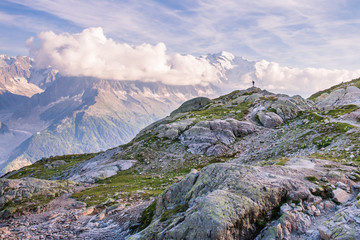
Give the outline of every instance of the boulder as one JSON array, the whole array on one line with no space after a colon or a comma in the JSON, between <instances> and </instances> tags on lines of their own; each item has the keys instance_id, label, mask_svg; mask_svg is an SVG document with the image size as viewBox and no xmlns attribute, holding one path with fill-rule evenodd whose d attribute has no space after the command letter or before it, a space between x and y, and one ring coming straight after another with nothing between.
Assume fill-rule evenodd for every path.
<instances>
[{"instance_id":1,"label":"boulder","mask_svg":"<svg viewBox=\"0 0 360 240\"><path fill-rule=\"evenodd\" d=\"M347 193L347 192L340 188L338 188L333 191L333 200L338 203L342 204L346 202L350 199L351 195Z\"/></svg>"},{"instance_id":2,"label":"boulder","mask_svg":"<svg viewBox=\"0 0 360 240\"><path fill-rule=\"evenodd\" d=\"M218 156L225 153L225 152L229 150L225 145L221 144L217 144L215 145L214 145L208 148L205 154L209 156Z\"/></svg>"},{"instance_id":3,"label":"boulder","mask_svg":"<svg viewBox=\"0 0 360 240\"><path fill-rule=\"evenodd\" d=\"M132 167L136 162L135 160L127 160L117 159L113 157L120 151L118 148L114 148L98 155L88 160L83 162L75 167L68 173L63 173L68 175L68 179L77 182L93 183L97 180L107 178L117 174L119 171L123 171L128 169Z\"/></svg>"},{"instance_id":4,"label":"boulder","mask_svg":"<svg viewBox=\"0 0 360 240\"><path fill-rule=\"evenodd\" d=\"M236 137L240 137L254 132L256 127L253 123L246 121L240 121L233 119L228 119L224 120L203 121L199 122L192 127L182 133L179 138L180 138L182 144L188 147L188 151L194 154L202 154L213 155L217 156L223 153L227 150L227 145L229 145L235 141Z\"/></svg>"},{"instance_id":5,"label":"boulder","mask_svg":"<svg viewBox=\"0 0 360 240\"><path fill-rule=\"evenodd\" d=\"M277 114L272 112L267 112L261 111L257 113L258 118L260 122L264 127L271 128L275 128L279 126L283 123L283 119L278 115Z\"/></svg>"},{"instance_id":6,"label":"boulder","mask_svg":"<svg viewBox=\"0 0 360 240\"><path fill-rule=\"evenodd\" d=\"M193 124L194 119L186 119L182 120L166 124L159 125L159 126L154 129L153 130L152 135L154 131L158 133L157 136L160 138L165 138L174 139L179 136L182 132L189 128L189 126Z\"/></svg>"}]
</instances>

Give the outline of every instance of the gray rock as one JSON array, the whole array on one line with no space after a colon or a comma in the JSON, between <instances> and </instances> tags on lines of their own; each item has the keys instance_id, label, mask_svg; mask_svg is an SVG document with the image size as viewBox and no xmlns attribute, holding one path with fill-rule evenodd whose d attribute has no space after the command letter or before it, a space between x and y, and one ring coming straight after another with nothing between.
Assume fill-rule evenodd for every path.
<instances>
[{"instance_id":1,"label":"gray rock","mask_svg":"<svg viewBox=\"0 0 360 240\"><path fill-rule=\"evenodd\" d=\"M315 100L316 105L321 109L327 110L335 108L341 106L351 104L355 104L359 105L360 103L359 95L360 93L360 89L355 86L346 86L338 89L329 93L325 93L320 96L316 99Z\"/></svg>"},{"instance_id":2,"label":"gray rock","mask_svg":"<svg viewBox=\"0 0 360 240\"><path fill-rule=\"evenodd\" d=\"M102 179L110 177L117 174L120 171L126 170L132 167L136 162L135 160L125 160L113 158L113 156L117 153L118 149L116 147L115 149L109 150L90 159L82 163L78 166L73 169L69 174L69 179L73 181L78 182L94 183L98 179Z\"/></svg>"},{"instance_id":3,"label":"gray rock","mask_svg":"<svg viewBox=\"0 0 360 240\"><path fill-rule=\"evenodd\" d=\"M282 214L288 212L288 211L292 211L294 209L286 203L282 205L280 209L280 213Z\"/></svg>"},{"instance_id":4,"label":"gray rock","mask_svg":"<svg viewBox=\"0 0 360 240\"><path fill-rule=\"evenodd\" d=\"M338 203L342 204L346 202L350 199L351 195L349 194L345 191L339 188L338 188L333 191L333 195L334 194L333 200Z\"/></svg>"},{"instance_id":5,"label":"gray rock","mask_svg":"<svg viewBox=\"0 0 360 240\"><path fill-rule=\"evenodd\" d=\"M318 228L320 235L322 239L339 239L343 240L352 239L358 239L360 235L360 230L359 226L360 222L360 210L357 206L357 201L345 207L340 206L339 210L335 212L332 217L321 223L321 224Z\"/></svg>"},{"instance_id":6,"label":"gray rock","mask_svg":"<svg viewBox=\"0 0 360 240\"><path fill-rule=\"evenodd\" d=\"M179 131L176 129L169 129L165 131L164 136L165 138L174 139L179 135Z\"/></svg>"},{"instance_id":7,"label":"gray rock","mask_svg":"<svg viewBox=\"0 0 360 240\"><path fill-rule=\"evenodd\" d=\"M340 188L346 191L347 189L347 185L341 182L336 182L336 187Z\"/></svg>"},{"instance_id":8,"label":"gray rock","mask_svg":"<svg viewBox=\"0 0 360 240\"><path fill-rule=\"evenodd\" d=\"M279 126L283 123L283 119L278 115L276 113L270 112L266 112L260 111L257 115L261 124L265 127L270 128L275 128Z\"/></svg>"},{"instance_id":9,"label":"gray rock","mask_svg":"<svg viewBox=\"0 0 360 240\"><path fill-rule=\"evenodd\" d=\"M257 230L255 223L259 217L263 217L263 213L269 212L280 203L282 199L286 197L288 191L299 189L304 185L286 177L270 178L265 168L224 163L226 164L213 164L206 167L196 174L190 174L183 180L169 187L159 198L157 202L156 213L152 223L145 229L131 239L253 239ZM311 222L309 216L302 213L287 212L280 225L281 235L286 236L293 231L304 232ZM188 207L182 211L173 213L165 222L158 221L161 216L172 209L178 209L180 205Z\"/></svg>"},{"instance_id":10,"label":"gray rock","mask_svg":"<svg viewBox=\"0 0 360 240\"><path fill-rule=\"evenodd\" d=\"M164 138L174 139L177 137L191 125L193 124L194 119L184 119L186 120L182 120L170 123L162 124L151 130L152 131L151 134L155 134L153 133L155 132L159 133L156 135L160 138Z\"/></svg>"},{"instance_id":11,"label":"gray rock","mask_svg":"<svg viewBox=\"0 0 360 240\"><path fill-rule=\"evenodd\" d=\"M218 156L224 154L227 150L228 152L228 147L224 146L226 145L221 144L217 144L212 146L207 149L205 154L209 156Z\"/></svg>"},{"instance_id":12,"label":"gray rock","mask_svg":"<svg viewBox=\"0 0 360 240\"><path fill-rule=\"evenodd\" d=\"M179 138L182 144L188 147L188 151L194 154L219 155L224 153L227 149L226 145L233 143L235 141L236 137L240 137L254 132L256 127L250 122L244 121L240 121L233 119L228 119L224 120L203 121L199 122L192 127L182 133ZM218 142L223 143L218 145Z\"/></svg>"},{"instance_id":13,"label":"gray rock","mask_svg":"<svg viewBox=\"0 0 360 240\"><path fill-rule=\"evenodd\" d=\"M291 239L291 234L293 233L304 234L311 224L311 220L309 216L301 212L287 212L282 215L280 219L274 222L269 226L263 229L259 235L254 239L258 240L262 240L283 239Z\"/></svg>"}]
</instances>

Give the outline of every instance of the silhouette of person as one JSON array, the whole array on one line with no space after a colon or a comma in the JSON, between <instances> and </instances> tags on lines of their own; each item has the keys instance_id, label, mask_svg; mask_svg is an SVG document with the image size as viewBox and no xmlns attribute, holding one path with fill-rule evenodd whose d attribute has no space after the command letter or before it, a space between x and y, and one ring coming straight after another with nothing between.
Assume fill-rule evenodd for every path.
<instances>
[{"instance_id":1,"label":"silhouette of person","mask_svg":"<svg viewBox=\"0 0 360 240\"><path fill-rule=\"evenodd\" d=\"M252 82L253 87L254 87L255 81L253 79Z\"/></svg>"}]
</instances>

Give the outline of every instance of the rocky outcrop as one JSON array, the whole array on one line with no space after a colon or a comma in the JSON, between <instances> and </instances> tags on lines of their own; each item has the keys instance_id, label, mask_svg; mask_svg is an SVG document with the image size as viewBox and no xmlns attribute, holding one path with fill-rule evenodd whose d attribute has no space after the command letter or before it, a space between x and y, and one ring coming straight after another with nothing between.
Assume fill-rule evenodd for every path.
<instances>
[{"instance_id":1,"label":"rocky outcrop","mask_svg":"<svg viewBox=\"0 0 360 240\"><path fill-rule=\"evenodd\" d=\"M334 239L340 239L344 240L347 239L358 239L360 235L360 230L359 226L360 222L360 200L354 202L348 206L342 206L334 213L332 217L323 222L318 228L321 239L327 240Z\"/></svg>"},{"instance_id":2,"label":"rocky outcrop","mask_svg":"<svg viewBox=\"0 0 360 240\"><path fill-rule=\"evenodd\" d=\"M279 183L277 179L261 174L261 171L257 168L231 164L214 164L205 168L199 173L192 173L185 179L179 183L172 186L160 197L157 203L156 215L160 218L154 221L151 225L142 232L135 236L135 238L144 239L149 239L153 238L162 239L248 239L254 237L258 229L255 224L257 219L261 217L264 212L270 211L277 206L286 196L290 181L286 180ZM180 208L177 206L188 206L182 212L172 211ZM168 226L166 230L162 228L162 221L166 221ZM164 215L170 219L164 219ZM169 216L169 212L174 215Z\"/></svg>"},{"instance_id":3,"label":"rocky outcrop","mask_svg":"<svg viewBox=\"0 0 360 240\"><path fill-rule=\"evenodd\" d=\"M24 210L28 210L29 207L34 208L34 205L38 204L42 204L58 195L68 192L74 185L74 183L70 181L58 181L42 180L34 178L24 178L22 179L0 179L0 218L6 218L12 215L17 212Z\"/></svg>"},{"instance_id":4,"label":"rocky outcrop","mask_svg":"<svg viewBox=\"0 0 360 240\"><path fill-rule=\"evenodd\" d=\"M114 159L113 156L119 151L118 147L113 149L105 152L98 155L93 158L86 161L80 164L76 167L70 170L67 177L69 179L76 182L93 183L97 180L107 178L117 174L119 171L123 171L128 169L133 166L137 162L134 160L124 160Z\"/></svg>"},{"instance_id":5,"label":"rocky outcrop","mask_svg":"<svg viewBox=\"0 0 360 240\"><path fill-rule=\"evenodd\" d=\"M178 113L188 112L191 111L198 110L202 108L212 102L212 100L208 98L204 97L199 97L192 99L185 102L177 109L170 114L170 115L174 115Z\"/></svg>"},{"instance_id":6,"label":"rocky outcrop","mask_svg":"<svg viewBox=\"0 0 360 240\"><path fill-rule=\"evenodd\" d=\"M233 119L227 119L225 120L203 121L196 124L192 127L181 134L179 138L180 138L182 144L188 147L188 151L194 154L219 155L227 151L227 146L234 142L236 138L250 134L255 131L256 127L253 123L246 121L240 121Z\"/></svg>"},{"instance_id":7,"label":"rocky outcrop","mask_svg":"<svg viewBox=\"0 0 360 240\"><path fill-rule=\"evenodd\" d=\"M258 167L231 163L209 165L199 172L193 171L183 180L173 185L158 198L151 224L144 230L130 237L129 239L255 239L292 239L293 234L301 234L306 235L309 228L314 225L315 217L321 215L326 211L333 209L335 205L333 202L314 195L308 190L314 188L314 183L307 180L303 176L314 174L321 176L327 176L327 169L328 161L316 161L314 165L310 160L302 159L302 165L297 164L297 158L287 162L284 167L276 166ZM325 181L337 182L338 178L329 178ZM348 171L354 168L346 167ZM323 186L319 191L325 191ZM262 231L264 224L268 225Z\"/></svg>"},{"instance_id":8,"label":"rocky outcrop","mask_svg":"<svg viewBox=\"0 0 360 240\"><path fill-rule=\"evenodd\" d=\"M350 126L344 121L331 121L318 112L310 112L314 107L313 103L298 96L290 97L253 88L234 92L213 100L206 105L195 105L193 110L175 113L147 127L132 142L71 164L67 159L55 161L42 161L41 169L52 171L67 167L60 177L78 181L90 188L66 197L71 203L61 210L47 214L42 228L34 221L29 221L35 230L29 234L37 237L45 232L47 238L58 238L60 233L68 238L91 239L195 239L313 239L351 239L357 231L358 218L356 198L360 188L356 183L360 178L360 169L357 165L359 130L357 125ZM0 238L11 236L25 238L17 232L22 226L11 227L12 223L20 223L17 218L5 224L13 235L0 231ZM38 170L28 167L8 177L28 176ZM165 190L155 200L144 204L150 196L154 196ZM331 142L329 146L318 148L317 142ZM142 205L133 213L129 212L134 203ZM337 161L325 161L317 158L329 158ZM187 176L182 175L195 167ZM130 168L123 174L118 172ZM96 180L113 176L107 180Z\"/></svg>"},{"instance_id":9,"label":"rocky outcrop","mask_svg":"<svg viewBox=\"0 0 360 240\"><path fill-rule=\"evenodd\" d=\"M335 108L340 106L352 104L360 105L360 100L359 96L360 94L360 90L358 87L354 86L345 86L343 87L335 90L328 93L327 92L322 94L314 100L317 106L321 109L326 110Z\"/></svg>"}]
</instances>

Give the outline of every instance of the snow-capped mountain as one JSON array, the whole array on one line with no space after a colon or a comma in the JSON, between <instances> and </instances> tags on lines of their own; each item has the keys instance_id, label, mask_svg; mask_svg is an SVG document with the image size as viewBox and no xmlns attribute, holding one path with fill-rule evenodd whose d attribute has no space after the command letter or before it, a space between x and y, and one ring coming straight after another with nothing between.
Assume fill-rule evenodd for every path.
<instances>
[{"instance_id":1,"label":"snow-capped mountain","mask_svg":"<svg viewBox=\"0 0 360 240\"><path fill-rule=\"evenodd\" d=\"M33 65L33 61L31 58L22 56L13 57L9 57L6 55L0 55L0 93L8 92L12 94L21 96L30 97L35 94L43 92L47 85L54 81L57 71L51 68L36 70L32 67Z\"/></svg>"},{"instance_id":2,"label":"snow-capped mountain","mask_svg":"<svg viewBox=\"0 0 360 240\"><path fill-rule=\"evenodd\" d=\"M224 94L236 89L244 89L250 87L252 83L252 80L257 80L256 73L255 75L256 70L255 66L256 62L247 60L241 57L234 56L233 54L228 52L223 51L216 54L209 54L204 56L210 64L212 64L218 71L219 78L221 79L221 87L220 94Z\"/></svg>"}]
</instances>

